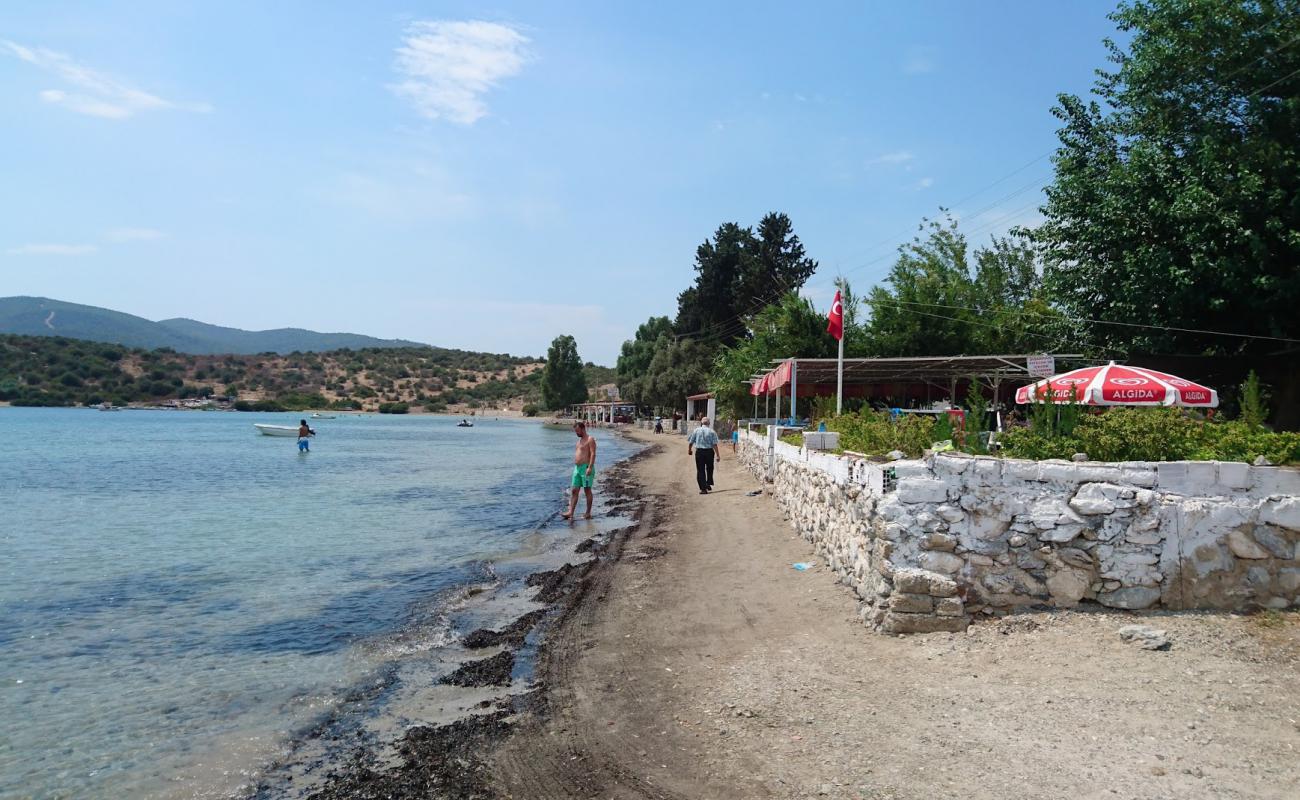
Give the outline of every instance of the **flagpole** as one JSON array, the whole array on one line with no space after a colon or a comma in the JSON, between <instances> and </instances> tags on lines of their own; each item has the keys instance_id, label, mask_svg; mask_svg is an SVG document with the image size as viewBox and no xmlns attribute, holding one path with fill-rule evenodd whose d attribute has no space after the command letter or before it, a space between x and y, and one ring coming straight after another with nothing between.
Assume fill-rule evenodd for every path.
<instances>
[{"instance_id":1,"label":"flagpole","mask_svg":"<svg viewBox=\"0 0 1300 800\"><path fill-rule=\"evenodd\" d=\"M843 377L844 341L842 332L838 342L837 375L837 403L836 410L837 416L842 415Z\"/></svg>"}]
</instances>

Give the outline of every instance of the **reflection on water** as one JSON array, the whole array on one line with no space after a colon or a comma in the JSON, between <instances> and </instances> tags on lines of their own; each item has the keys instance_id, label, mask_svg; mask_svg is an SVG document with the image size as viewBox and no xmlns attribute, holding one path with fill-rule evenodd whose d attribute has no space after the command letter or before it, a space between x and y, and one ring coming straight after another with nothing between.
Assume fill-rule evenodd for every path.
<instances>
[{"instance_id":1,"label":"reflection on water","mask_svg":"<svg viewBox=\"0 0 1300 800\"><path fill-rule=\"evenodd\" d=\"M511 586L529 562L493 571L489 564L526 547L543 552L569 539L568 526L536 527L557 509L571 451L570 437L531 422L480 421L473 429L457 429L454 419L375 417L320 420L310 455L298 455L293 439L257 436L251 422L292 424L298 415L21 409L0 409L0 720L0 797L220 797L236 789L259 763L284 750L291 734L322 718L356 687L385 684L390 695L402 694L398 663L423 658L423 669L436 670L459 625L496 624L495 616L519 612L523 597L480 603L455 618L449 602L463 597L465 584ZM630 452L630 446L607 435L601 445L606 464Z\"/></svg>"}]
</instances>

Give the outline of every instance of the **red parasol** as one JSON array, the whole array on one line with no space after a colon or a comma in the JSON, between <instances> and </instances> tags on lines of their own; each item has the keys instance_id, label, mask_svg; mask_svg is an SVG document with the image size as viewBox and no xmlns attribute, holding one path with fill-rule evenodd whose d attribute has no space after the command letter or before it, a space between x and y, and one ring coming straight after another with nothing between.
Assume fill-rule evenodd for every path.
<instances>
[{"instance_id":1,"label":"red parasol","mask_svg":"<svg viewBox=\"0 0 1300 800\"><path fill-rule=\"evenodd\" d=\"M1017 389L1016 403L1045 402L1069 403L1073 397L1079 404L1100 406L1119 405L1154 406L1217 407L1219 402L1216 390L1175 376L1149 369L1111 364L1082 368L1058 375Z\"/></svg>"}]
</instances>

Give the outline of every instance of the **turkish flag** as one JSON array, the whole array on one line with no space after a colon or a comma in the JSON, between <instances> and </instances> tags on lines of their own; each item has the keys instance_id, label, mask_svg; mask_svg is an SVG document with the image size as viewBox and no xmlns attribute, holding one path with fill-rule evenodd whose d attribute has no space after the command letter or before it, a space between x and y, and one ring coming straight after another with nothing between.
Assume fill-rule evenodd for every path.
<instances>
[{"instance_id":1,"label":"turkish flag","mask_svg":"<svg viewBox=\"0 0 1300 800\"><path fill-rule=\"evenodd\" d=\"M837 290L828 318L828 323L827 332L838 340L842 340L843 334L843 312L841 298L841 292Z\"/></svg>"}]
</instances>

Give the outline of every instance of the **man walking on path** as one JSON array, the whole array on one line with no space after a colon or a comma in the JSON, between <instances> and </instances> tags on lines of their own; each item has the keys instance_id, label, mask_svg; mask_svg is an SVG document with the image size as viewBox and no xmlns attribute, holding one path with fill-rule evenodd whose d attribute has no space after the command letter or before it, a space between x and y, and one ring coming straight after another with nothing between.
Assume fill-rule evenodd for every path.
<instances>
[{"instance_id":1,"label":"man walking on path","mask_svg":"<svg viewBox=\"0 0 1300 800\"><path fill-rule=\"evenodd\" d=\"M579 421L574 424L574 430L578 440L574 456L574 467L571 478L571 496L568 511L561 516L565 519L572 519L576 509L580 490L585 490L586 504L586 512L583 518L590 519L592 515L593 494L592 490L595 474L596 440L587 434L585 422Z\"/></svg>"},{"instance_id":2,"label":"man walking on path","mask_svg":"<svg viewBox=\"0 0 1300 800\"><path fill-rule=\"evenodd\" d=\"M713 486L713 479L715 456L720 462L719 439L717 435L709 426L709 421L706 417L701 419L699 426L688 436L688 457L694 449L697 481L701 494L707 494Z\"/></svg>"}]
</instances>

